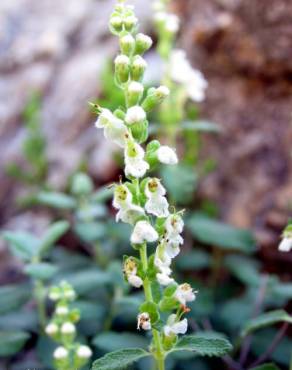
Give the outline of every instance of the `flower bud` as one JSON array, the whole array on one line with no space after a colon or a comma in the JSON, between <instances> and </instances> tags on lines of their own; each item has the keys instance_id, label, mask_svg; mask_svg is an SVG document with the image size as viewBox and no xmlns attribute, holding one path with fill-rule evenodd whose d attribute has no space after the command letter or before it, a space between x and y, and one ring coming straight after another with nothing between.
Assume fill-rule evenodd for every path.
<instances>
[{"instance_id":1,"label":"flower bud","mask_svg":"<svg viewBox=\"0 0 292 370\"><path fill-rule=\"evenodd\" d=\"M76 331L75 325L70 322L65 322L61 327L61 331L62 337L65 342L69 343L73 341L75 337Z\"/></svg>"},{"instance_id":2,"label":"flower bud","mask_svg":"<svg viewBox=\"0 0 292 370\"><path fill-rule=\"evenodd\" d=\"M144 87L141 83L134 81L132 81L128 86L127 93L127 97L128 105L131 106L137 105L141 99L143 94L144 88Z\"/></svg>"},{"instance_id":3,"label":"flower bud","mask_svg":"<svg viewBox=\"0 0 292 370\"><path fill-rule=\"evenodd\" d=\"M126 30L130 32L133 31L134 28L137 24L138 23L138 19L133 15L129 16L127 16L124 20L124 25Z\"/></svg>"},{"instance_id":4,"label":"flower bud","mask_svg":"<svg viewBox=\"0 0 292 370\"><path fill-rule=\"evenodd\" d=\"M118 55L115 60L115 73L118 80L118 82L123 83L127 82L129 78L130 65L130 61L128 57L126 55L120 54L122 55Z\"/></svg>"},{"instance_id":5,"label":"flower bud","mask_svg":"<svg viewBox=\"0 0 292 370\"><path fill-rule=\"evenodd\" d=\"M68 307L63 305L60 305L56 307L56 315L60 316L64 316L68 315L69 312Z\"/></svg>"},{"instance_id":6,"label":"flower bud","mask_svg":"<svg viewBox=\"0 0 292 370\"><path fill-rule=\"evenodd\" d=\"M125 120L128 125L131 125L143 122L146 118L146 114L142 107L135 105L137 106L130 107L127 111L126 115Z\"/></svg>"},{"instance_id":7,"label":"flower bud","mask_svg":"<svg viewBox=\"0 0 292 370\"><path fill-rule=\"evenodd\" d=\"M49 297L52 301L56 301L60 299L61 297L61 291L59 287L54 286L54 287L51 288L48 295Z\"/></svg>"},{"instance_id":8,"label":"flower bud","mask_svg":"<svg viewBox=\"0 0 292 370\"><path fill-rule=\"evenodd\" d=\"M178 32L179 28L179 18L174 14L169 14L166 19L165 24L165 30L171 34L174 34Z\"/></svg>"},{"instance_id":9,"label":"flower bud","mask_svg":"<svg viewBox=\"0 0 292 370\"><path fill-rule=\"evenodd\" d=\"M60 346L56 348L53 354L54 359L59 360L63 360L67 358L68 358L69 353L67 349L65 348L66 347Z\"/></svg>"},{"instance_id":10,"label":"flower bud","mask_svg":"<svg viewBox=\"0 0 292 370\"><path fill-rule=\"evenodd\" d=\"M46 326L45 331L47 335L53 337L57 334L58 334L59 328L57 327L59 326L54 323L51 323Z\"/></svg>"},{"instance_id":11,"label":"flower bud","mask_svg":"<svg viewBox=\"0 0 292 370\"><path fill-rule=\"evenodd\" d=\"M80 345L77 349L74 355L74 368L78 369L82 367L87 363L89 359L92 355L92 351L91 350L88 346L84 345Z\"/></svg>"},{"instance_id":12,"label":"flower bud","mask_svg":"<svg viewBox=\"0 0 292 370\"><path fill-rule=\"evenodd\" d=\"M123 21L121 17L117 15L115 15L110 18L110 28L112 32L112 33L117 34L122 31L123 27Z\"/></svg>"},{"instance_id":13,"label":"flower bud","mask_svg":"<svg viewBox=\"0 0 292 370\"><path fill-rule=\"evenodd\" d=\"M161 146L160 146L157 151L157 157L160 162L164 164L173 165L177 164L178 163L178 159L175 150L167 146L163 146L165 145Z\"/></svg>"},{"instance_id":14,"label":"flower bud","mask_svg":"<svg viewBox=\"0 0 292 370\"><path fill-rule=\"evenodd\" d=\"M148 36L142 33L138 33L136 37L135 54L139 54L141 55L145 53L146 51L150 49L153 43L151 38Z\"/></svg>"},{"instance_id":15,"label":"flower bud","mask_svg":"<svg viewBox=\"0 0 292 370\"><path fill-rule=\"evenodd\" d=\"M147 64L145 60L139 55L136 55L134 58L131 68L131 75L132 79L136 81L140 81L143 78L145 70L147 66Z\"/></svg>"},{"instance_id":16,"label":"flower bud","mask_svg":"<svg viewBox=\"0 0 292 370\"><path fill-rule=\"evenodd\" d=\"M131 34L127 34L127 35L121 37L120 40L120 47L123 55L124 54L129 56L133 53L135 46L135 40Z\"/></svg>"},{"instance_id":17,"label":"flower bud","mask_svg":"<svg viewBox=\"0 0 292 370\"><path fill-rule=\"evenodd\" d=\"M90 194L93 190L93 183L90 177L84 173L78 173L73 177L72 188L72 193L77 196L85 195ZM69 295L73 294L74 295L72 288L70 289L66 289L66 292L69 299Z\"/></svg>"},{"instance_id":18,"label":"flower bud","mask_svg":"<svg viewBox=\"0 0 292 370\"><path fill-rule=\"evenodd\" d=\"M157 88L150 88L147 93L147 96L144 101L142 105L143 109L147 112L148 112L152 110L166 98L169 94L169 90L166 86L161 86Z\"/></svg>"}]
</instances>

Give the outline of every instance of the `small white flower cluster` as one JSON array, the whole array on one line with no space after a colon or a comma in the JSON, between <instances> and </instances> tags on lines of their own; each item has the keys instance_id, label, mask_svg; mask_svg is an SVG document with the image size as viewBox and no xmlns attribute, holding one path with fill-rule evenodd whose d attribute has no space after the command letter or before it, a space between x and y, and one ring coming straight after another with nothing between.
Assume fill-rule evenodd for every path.
<instances>
[{"instance_id":1,"label":"small white flower cluster","mask_svg":"<svg viewBox=\"0 0 292 370\"><path fill-rule=\"evenodd\" d=\"M175 34L179 31L180 21L177 15L167 12L166 9L164 2L160 0L154 1L153 8L153 9L155 13L154 15L154 19L157 24L158 27L162 29L161 32L166 32L171 34Z\"/></svg>"},{"instance_id":2,"label":"small white flower cluster","mask_svg":"<svg viewBox=\"0 0 292 370\"><path fill-rule=\"evenodd\" d=\"M113 207L117 209L116 220L131 224L133 228L130 241L134 249L139 251L140 259L133 257L125 257L123 268L125 278L131 286L144 289L146 301L141 306L141 312L138 316L137 329L152 330L159 318L159 305L153 301L152 288L151 284L158 282L163 288L160 302L164 301L164 293L170 289L172 305L168 311L176 310L177 314L170 314L165 326L159 335L161 339L185 333L187 329L187 319L180 319L184 313L188 312L187 303L193 301L196 293L189 284L178 285L172 276L171 262L179 254L183 239L181 235L183 231L184 223L182 219L182 212L172 212L166 196L166 190L158 177L146 177L147 173L153 169L156 164L160 163L174 165L178 163L177 155L174 149L160 143L156 140L151 141L144 150L141 144L147 141L148 129L147 113L151 111L169 95L169 91L167 87L150 88L144 93L143 79L146 63L141 55L148 50L152 42L148 36L140 34L136 35L136 27L126 29L124 22L125 15L135 17L133 11L123 3L118 3L111 19L111 28L114 34L119 35L121 53L115 60L115 79L124 93L125 99L125 108L120 108L113 112L99 107L97 111L99 116L95 126L103 129L105 137L113 141L124 150L124 173L127 180L115 185L113 203ZM179 26L174 17L167 18L169 32L174 32ZM154 254L148 258L147 244L157 242L157 246Z\"/></svg>"},{"instance_id":3,"label":"small white flower cluster","mask_svg":"<svg viewBox=\"0 0 292 370\"><path fill-rule=\"evenodd\" d=\"M70 309L69 304L77 297L71 285L65 282L61 282L59 286L53 286L49 292L49 298L56 302L55 310L50 322L48 324L45 329L46 334L52 338L52 339L61 344L54 350L53 357L55 361L56 370L67 368L73 368L77 370L84 366L92 355L92 351L88 346L75 343L76 331L75 323L79 321L79 311L75 309Z\"/></svg>"},{"instance_id":4,"label":"small white flower cluster","mask_svg":"<svg viewBox=\"0 0 292 370\"><path fill-rule=\"evenodd\" d=\"M185 89L187 94L190 99L196 102L202 102L205 98L205 91L208 85L208 84L203 75L199 70L193 69L191 65L186 56L185 50L176 49L171 52L169 66L169 71L171 79L175 82L182 85Z\"/></svg>"}]
</instances>

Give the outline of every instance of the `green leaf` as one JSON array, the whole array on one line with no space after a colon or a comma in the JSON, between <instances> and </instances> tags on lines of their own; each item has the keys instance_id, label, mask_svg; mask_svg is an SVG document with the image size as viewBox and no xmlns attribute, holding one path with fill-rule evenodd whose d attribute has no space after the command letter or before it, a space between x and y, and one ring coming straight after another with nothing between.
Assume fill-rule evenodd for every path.
<instances>
[{"instance_id":1,"label":"green leaf","mask_svg":"<svg viewBox=\"0 0 292 370\"><path fill-rule=\"evenodd\" d=\"M29 333L21 331L16 332L12 331L0 331L0 356L10 356L19 352L25 344L28 339L29 339L30 335Z\"/></svg>"},{"instance_id":2,"label":"green leaf","mask_svg":"<svg viewBox=\"0 0 292 370\"><path fill-rule=\"evenodd\" d=\"M260 265L257 261L246 256L235 255L231 255L226 257L224 263L225 265L235 277L244 284L255 286L257 287L260 284L261 278L259 270L260 270Z\"/></svg>"},{"instance_id":3,"label":"green leaf","mask_svg":"<svg viewBox=\"0 0 292 370\"><path fill-rule=\"evenodd\" d=\"M36 311L26 307L20 311L15 311L7 313L0 316L0 330L7 331L5 330L22 331L36 331L38 326L38 319Z\"/></svg>"},{"instance_id":4,"label":"green leaf","mask_svg":"<svg viewBox=\"0 0 292 370\"><path fill-rule=\"evenodd\" d=\"M262 328L268 326L275 324L279 322L285 322L292 323L292 316L287 313L286 311L282 310L275 310L263 314L255 318L248 321L244 327L241 333L241 336L245 336L254 331Z\"/></svg>"},{"instance_id":5,"label":"green leaf","mask_svg":"<svg viewBox=\"0 0 292 370\"><path fill-rule=\"evenodd\" d=\"M1 315L19 308L25 304L31 296L31 292L28 284L20 284L18 285L8 285L1 287L0 288L0 313Z\"/></svg>"},{"instance_id":6,"label":"green leaf","mask_svg":"<svg viewBox=\"0 0 292 370\"><path fill-rule=\"evenodd\" d=\"M246 253L252 253L255 249L255 241L251 233L247 230L240 229L236 228L224 223L214 220L204 215L198 213L194 213L187 222L188 227L196 239L203 243L216 246L221 248L224 250L229 250L240 251Z\"/></svg>"},{"instance_id":7,"label":"green leaf","mask_svg":"<svg viewBox=\"0 0 292 370\"><path fill-rule=\"evenodd\" d=\"M48 192L42 191L44 192L40 192L37 196L37 201L42 204L48 206L55 208L62 209L74 209L76 206L76 202L74 198L63 193L55 192Z\"/></svg>"},{"instance_id":8,"label":"green leaf","mask_svg":"<svg viewBox=\"0 0 292 370\"><path fill-rule=\"evenodd\" d=\"M192 167L185 165L180 164L175 166L165 166L161 168L161 175L164 182L169 191L170 196L175 202L183 205L187 204L191 201L192 197L197 185L197 175Z\"/></svg>"},{"instance_id":9,"label":"green leaf","mask_svg":"<svg viewBox=\"0 0 292 370\"><path fill-rule=\"evenodd\" d=\"M273 363L265 363L267 364L263 364L259 366L253 368L250 370L280 370L279 367L278 367Z\"/></svg>"},{"instance_id":10,"label":"green leaf","mask_svg":"<svg viewBox=\"0 0 292 370\"><path fill-rule=\"evenodd\" d=\"M178 269L183 270L190 270L195 271L204 269L209 267L211 262L211 258L209 254L206 252L202 250L192 250L192 251L182 254L177 258L176 264Z\"/></svg>"},{"instance_id":11,"label":"green leaf","mask_svg":"<svg viewBox=\"0 0 292 370\"><path fill-rule=\"evenodd\" d=\"M39 246L39 240L32 235L26 232L16 232L4 232L3 235L4 239L10 243L10 248L13 254L24 261L30 261L37 253Z\"/></svg>"},{"instance_id":12,"label":"green leaf","mask_svg":"<svg viewBox=\"0 0 292 370\"><path fill-rule=\"evenodd\" d=\"M145 312L149 313L152 325L153 324L154 324L159 320L160 316L157 304L153 303L155 302L145 301L140 307L140 313Z\"/></svg>"},{"instance_id":13,"label":"green leaf","mask_svg":"<svg viewBox=\"0 0 292 370\"><path fill-rule=\"evenodd\" d=\"M48 228L48 229L43 237L42 237L39 251L39 255L44 256L55 244L60 238L62 236L66 233L70 226L70 224L66 221L59 221L54 223Z\"/></svg>"},{"instance_id":14,"label":"green leaf","mask_svg":"<svg viewBox=\"0 0 292 370\"><path fill-rule=\"evenodd\" d=\"M48 280L52 278L56 273L58 269L55 265L48 263L34 263L26 265L24 269L25 273L34 278L44 280Z\"/></svg>"},{"instance_id":15,"label":"green leaf","mask_svg":"<svg viewBox=\"0 0 292 370\"><path fill-rule=\"evenodd\" d=\"M76 233L79 237L82 240L88 243L93 242L99 240L106 235L106 226L104 223L98 222L88 222L86 223L77 223L74 229Z\"/></svg>"},{"instance_id":16,"label":"green leaf","mask_svg":"<svg viewBox=\"0 0 292 370\"><path fill-rule=\"evenodd\" d=\"M92 370L122 370L133 363L145 357L149 356L151 354L142 349L136 348L132 348L130 349L124 349L109 353L94 362L92 366Z\"/></svg>"},{"instance_id":17,"label":"green leaf","mask_svg":"<svg viewBox=\"0 0 292 370\"><path fill-rule=\"evenodd\" d=\"M96 192L92 194L91 199L94 202L104 202L112 198L114 190L114 187L109 188L108 186L103 186L105 187L100 187Z\"/></svg>"},{"instance_id":18,"label":"green leaf","mask_svg":"<svg viewBox=\"0 0 292 370\"><path fill-rule=\"evenodd\" d=\"M217 133L223 130L222 129L218 124L217 124L213 122L205 120L197 120L195 121L186 121L182 122L179 126L182 130L190 130L204 132L212 132Z\"/></svg>"},{"instance_id":19,"label":"green leaf","mask_svg":"<svg viewBox=\"0 0 292 370\"><path fill-rule=\"evenodd\" d=\"M148 340L144 336L136 334L124 332L122 333L112 332L108 331L110 332L105 332L97 335L93 340L93 344L97 347L107 352L115 351L127 347L134 347L136 346L143 349L147 349L148 344Z\"/></svg>"},{"instance_id":20,"label":"green leaf","mask_svg":"<svg viewBox=\"0 0 292 370\"><path fill-rule=\"evenodd\" d=\"M175 346L169 353L177 351L191 351L201 356L216 356L220 357L224 355L229 352L233 348L229 341L225 339L218 336L217 337L213 334L208 336L208 334L198 334L196 335L185 336L180 339Z\"/></svg>"}]
</instances>

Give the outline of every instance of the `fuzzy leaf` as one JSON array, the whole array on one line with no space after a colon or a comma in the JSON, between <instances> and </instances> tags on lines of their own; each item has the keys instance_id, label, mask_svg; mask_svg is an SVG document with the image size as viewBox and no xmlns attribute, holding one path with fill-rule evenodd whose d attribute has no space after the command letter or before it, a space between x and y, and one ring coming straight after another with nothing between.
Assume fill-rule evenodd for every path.
<instances>
[{"instance_id":1,"label":"fuzzy leaf","mask_svg":"<svg viewBox=\"0 0 292 370\"><path fill-rule=\"evenodd\" d=\"M24 268L25 273L34 278L45 280L51 279L56 273L58 269L57 267L49 263L33 263L25 266L25 270Z\"/></svg>"},{"instance_id":2,"label":"fuzzy leaf","mask_svg":"<svg viewBox=\"0 0 292 370\"><path fill-rule=\"evenodd\" d=\"M20 284L18 285L9 285L1 287L0 288L0 314L2 314L10 312L13 310L20 308L23 304L27 302L31 295L31 292L28 285L26 284Z\"/></svg>"},{"instance_id":3,"label":"fuzzy leaf","mask_svg":"<svg viewBox=\"0 0 292 370\"><path fill-rule=\"evenodd\" d=\"M248 321L244 327L241 333L241 336L245 336L254 331L262 328L268 326L275 324L279 322L287 322L292 324L292 316L287 313L286 311L282 310L275 310L263 314L255 318Z\"/></svg>"},{"instance_id":4,"label":"fuzzy leaf","mask_svg":"<svg viewBox=\"0 0 292 370\"><path fill-rule=\"evenodd\" d=\"M239 251L247 253L252 253L255 249L255 241L251 233L247 230L235 228L230 225L217 221L206 216L198 213L194 213L188 221L187 225L189 229L192 233L194 237L203 243L220 247L224 250L232 250Z\"/></svg>"},{"instance_id":5,"label":"fuzzy leaf","mask_svg":"<svg viewBox=\"0 0 292 370\"><path fill-rule=\"evenodd\" d=\"M37 254L39 246L39 240L31 234L24 232L16 232L5 232L3 235L4 239L9 242L12 253L19 258L24 261L29 261Z\"/></svg>"},{"instance_id":6,"label":"fuzzy leaf","mask_svg":"<svg viewBox=\"0 0 292 370\"><path fill-rule=\"evenodd\" d=\"M42 256L46 254L54 245L60 238L69 229L70 225L67 221L59 221L54 223L50 226L41 240L40 248L38 253Z\"/></svg>"},{"instance_id":7,"label":"fuzzy leaf","mask_svg":"<svg viewBox=\"0 0 292 370\"><path fill-rule=\"evenodd\" d=\"M180 339L175 346L170 352L183 351L191 351L201 356L222 356L229 352L233 348L229 341L225 339L218 336L203 334L205 335L196 334L198 335L194 335L186 336Z\"/></svg>"},{"instance_id":8,"label":"fuzzy leaf","mask_svg":"<svg viewBox=\"0 0 292 370\"><path fill-rule=\"evenodd\" d=\"M139 360L145 357L150 356L150 354L144 350L137 348L132 348L130 349L124 349L109 353L95 361L92 366L92 370L122 370L126 368L130 365Z\"/></svg>"},{"instance_id":9,"label":"fuzzy leaf","mask_svg":"<svg viewBox=\"0 0 292 370\"><path fill-rule=\"evenodd\" d=\"M50 207L61 209L74 209L76 206L76 202L74 198L65 194L57 192L40 192L37 197L37 201L40 203Z\"/></svg>"},{"instance_id":10,"label":"fuzzy leaf","mask_svg":"<svg viewBox=\"0 0 292 370\"><path fill-rule=\"evenodd\" d=\"M0 331L0 356L10 356L19 352L22 348L30 336L29 333L21 331L18 332Z\"/></svg>"}]
</instances>

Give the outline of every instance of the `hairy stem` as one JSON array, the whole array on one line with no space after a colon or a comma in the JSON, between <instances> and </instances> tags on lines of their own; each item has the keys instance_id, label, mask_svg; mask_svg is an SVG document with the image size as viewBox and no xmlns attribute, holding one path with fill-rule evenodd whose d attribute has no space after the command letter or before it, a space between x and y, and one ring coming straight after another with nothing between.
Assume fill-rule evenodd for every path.
<instances>
[{"instance_id":1,"label":"hairy stem","mask_svg":"<svg viewBox=\"0 0 292 370\"><path fill-rule=\"evenodd\" d=\"M155 351L154 356L156 361L157 369L158 370L164 370L165 368L165 358L164 351L162 346L161 337L159 331L155 329L152 329L153 338L155 347ZM140 252L140 256L144 272L147 272L148 268L147 246L146 243L141 247ZM153 302L153 298L151 286L150 282L147 276L146 277L143 282L144 291L145 295L147 301L152 302Z\"/></svg>"}]
</instances>

